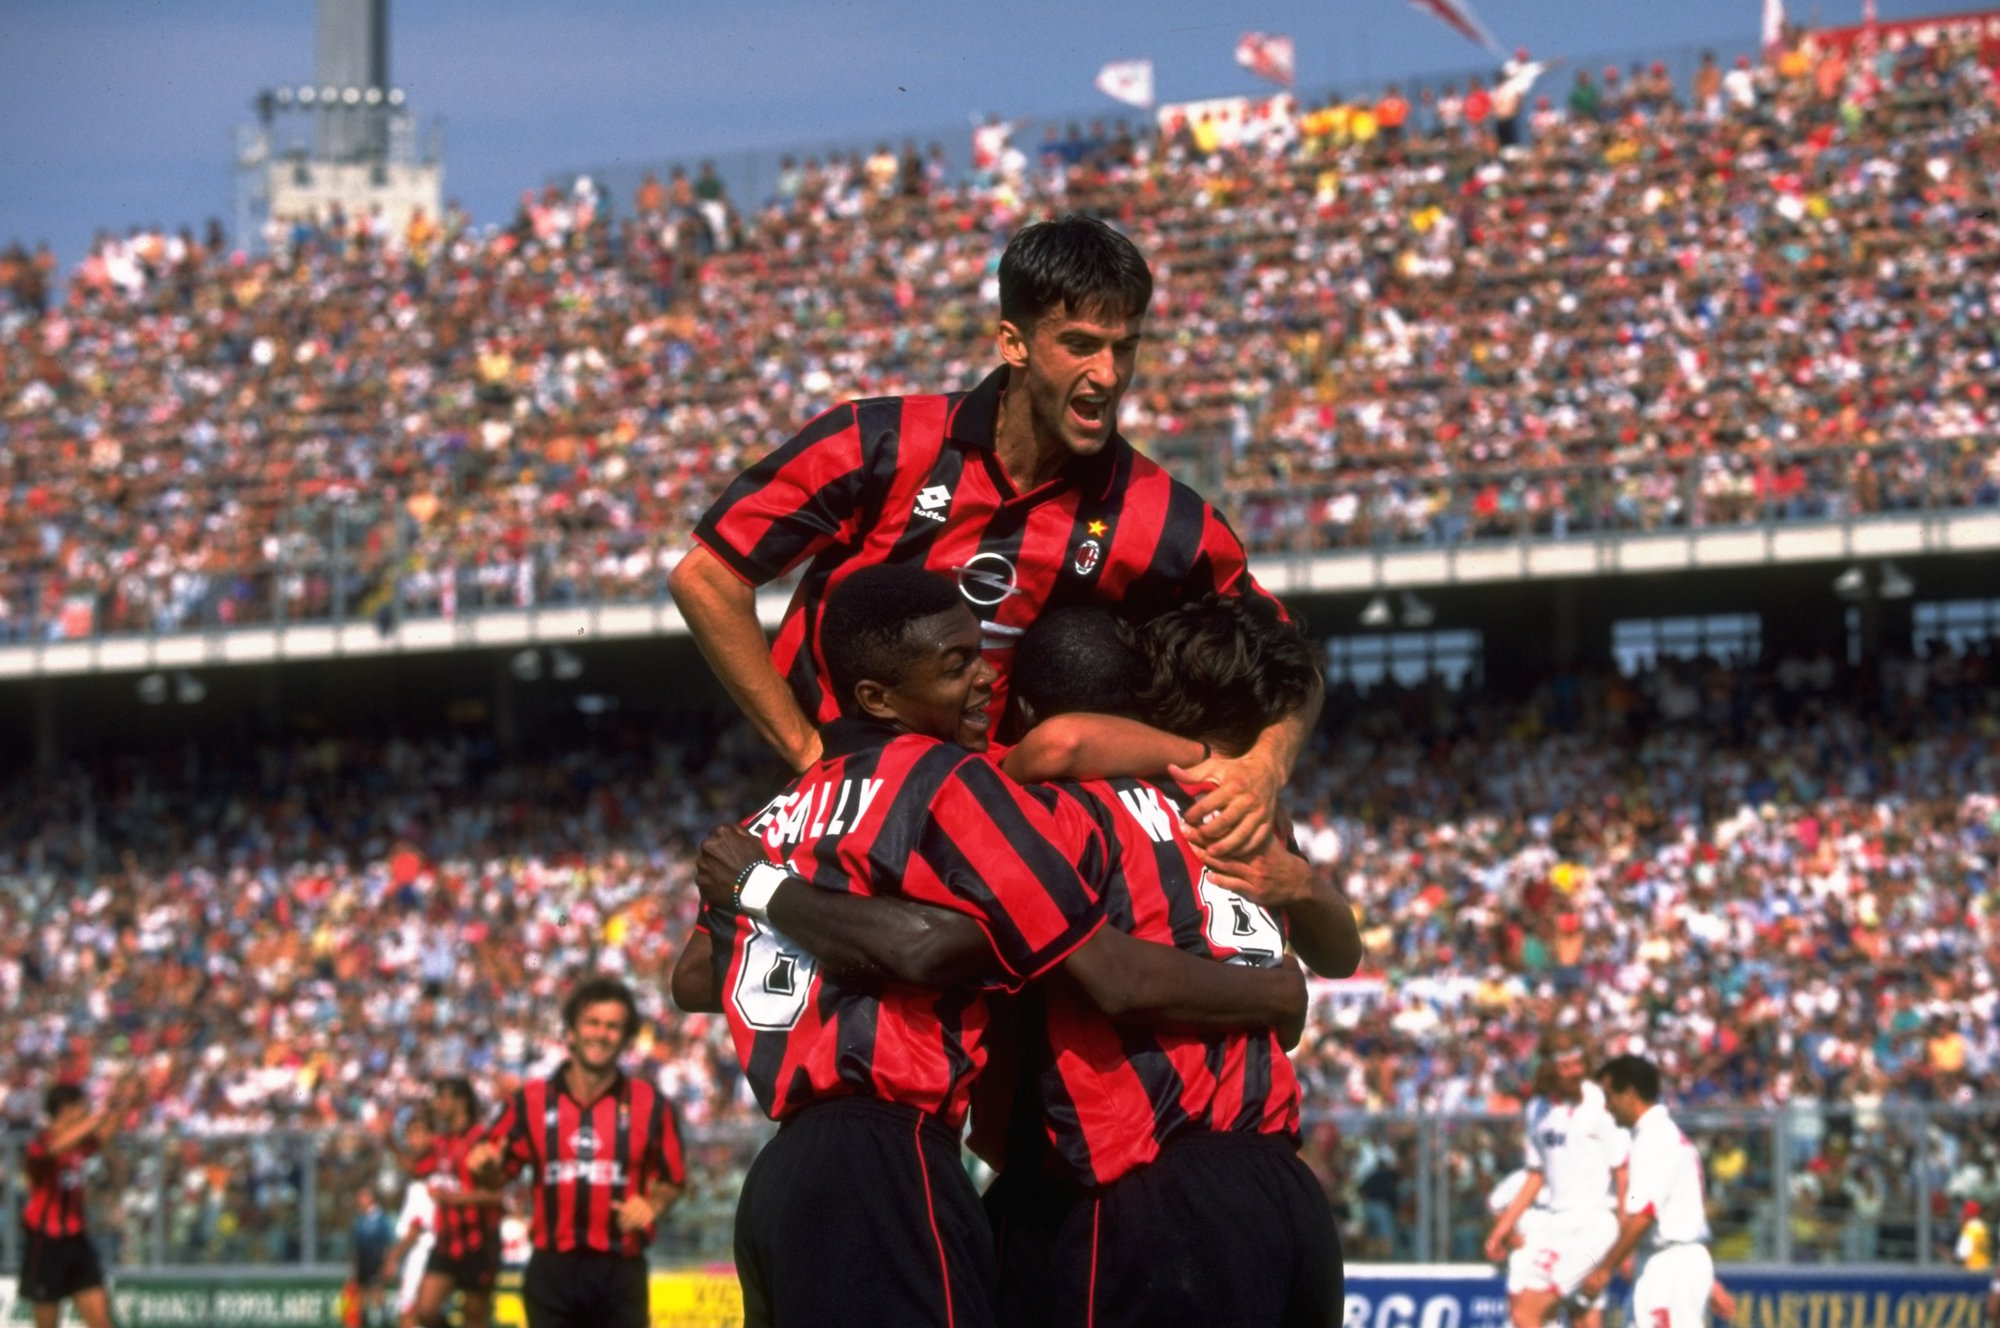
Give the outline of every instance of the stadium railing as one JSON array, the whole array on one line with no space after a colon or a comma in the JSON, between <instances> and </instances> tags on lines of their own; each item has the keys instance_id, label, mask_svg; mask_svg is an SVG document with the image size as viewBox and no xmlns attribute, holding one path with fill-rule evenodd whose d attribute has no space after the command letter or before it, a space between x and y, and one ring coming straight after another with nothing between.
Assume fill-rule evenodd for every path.
<instances>
[{"instance_id":1,"label":"stadium railing","mask_svg":"<svg viewBox=\"0 0 2000 1328\"><path fill-rule=\"evenodd\" d=\"M1399 471L1388 461L1368 474L1251 485L1229 477L1230 443L1217 439L1177 439L1161 459L1221 502L1253 555L1307 561L1328 556L1588 542L1597 545L1663 533L1841 530L1911 518L1983 521L2000 508L2000 439L1931 440L1772 453L1756 459L1733 453L1613 464L1422 475ZM656 532L551 532L514 554L484 549L477 558L428 544L423 526L403 512L365 503L303 504L289 511L271 541L277 556L254 564L175 575L134 593L132 578L99 588L69 584L52 594L41 572L21 571L2 589L16 609L0 623L0 647L192 634L219 637L239 629L369 625L388 638L410 623L452 623L467 644L485 644L471 624L492 616L615 610L640 616L634 631L656 631L674 615L665 582L685 543ZM1925 535L1923 548L1949 552L1958 542Z\"/></svg>"},{"instance_id":2,"label":"stadium railing","mask_svg":"<svg viewBox=\"0 0 2000 1328\"><path fill-rule=\"evenodd\" d=\"M1715 1253L1723 1263L1949 1265L1964 1199L2000 1192L2000 1101L1948 1104L1901 1101L1831 1103L1803 1099L1782 1107L1687 1107L1676 1117L1703 1153ZM130 1269L327 1268L347 1263L355 1194L373 1184L393 1216L403 1183L380 1135L352 1130L211 1135L138 1135L119 1139L92 1167L88 1183L91 1227L107 1264ZM1519 1114L1336 1112L1308 1116L1303 1153L1335 1203L1349 1259L1365 1262L1477 1262L1491 1220L1486 1196L1521 1159ZM727 1262L736 1197L750 1162L772 1128L760 1121L690 1129L686 1142L692 1184L661 1229L651 1254L656 1267ZM24 1194L20 1160L28 1135L0 1135L6 1210L17 1213ZM0 1274L19 1269L20 1227L0 1223Z\"/></svg>"}]
</instances>

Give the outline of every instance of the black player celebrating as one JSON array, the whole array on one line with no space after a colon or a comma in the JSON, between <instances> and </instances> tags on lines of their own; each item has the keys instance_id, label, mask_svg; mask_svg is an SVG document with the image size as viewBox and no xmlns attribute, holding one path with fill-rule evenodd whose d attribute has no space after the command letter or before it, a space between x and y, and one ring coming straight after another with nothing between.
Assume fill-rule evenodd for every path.
<instances>
[{"instance_id":1,"label":"black player celebrating","mask_svg":"<svg viewBox=\"0 0 2000 1328\"><path fill-rule=\"evenodd\" d=\"M978 966L1012 987L1059 966L1102 1008L1123 1018L1219 1027L1264 1028L1303 1019L1303 985L1296 966L1228 969L1103 928L1103 909L1088 882L1107 845L1075 803L1018 788L983 757L993 672L980 653L980 628L950 582L916 568L880 567L857 571L828 598L824 639L829 669L849 713L823 730L825 759L750 823L770 848L826 890L795 891L804 907L841 894L919 899L969 919L983 949ZM748 1324L992 1324L996 1277L991 1232L958 1159L958 1133L971 1083L985 1057L986 1001L974 985L937 990L840 982L772 926L764 908L786 872L767 864L706 895L705 926L686 946L675 974L675 998L687 1009L723 1009L758 1100L783 1127L754 1163L737 1211L737 1260Z\"/></svg>"},{"instance_id":2,"label":"black player celebrating","mask_svg":"<svg viewBox=\"0 0 2000 1328\"><path fill-rule=\"evenodd\" d=\"M482 1144L472 1150L468 1164L483 1184L495 1185L527 1168L535 1172L531 1254L522 1292L530 1328L644 1328L648 1321L648 1276L644 1254L658 1219L677 1199L685 1180L681 1135L670 1104L651 1083L625 1075L618 1060L640 1028L639 1008L627 984L602 974L582 981L567 997L561 1010L570 1056L552 1075L517 1089Z\"/></svg>"},{"instance_id":3,"label":"black player celebrating","mask_svg":"<svg viewBox=\"0 0 2000 1328\"><path fill-rule=\"evenodd\" d=\"M1109 1021L1063 982L1050 982L1030 1042L1032 1124L1045 1124L1045 1148L1022 1148L1018 1128L995 1194L1002 1237L1002 1322L1148 1325L1184 1322L1191 1306L1227 1307L1231 1323L1335 1323L1342 1308L1339 1244L1323 1192L1297 1157L1299 1090L1274 1030L1139 1030ZM1257 601L1210 598L1147 623L1136 650L1101 609L1060 609L1037 623L1021 644L1016 694L1028 719L1083 710L1134 710L1185 735L1174 761L1192 761L1205 744L1234 751L1309 692L1316 667L1300 635ZM1249 865L1204 865L1180 823L1195 794L1172 780L1129 778L1064 786L1103 829L1102 887L1111 924L1137 937L1231 964L1274 964L1290 938L1319 972L1344 977L1359 963L1360 943L1350 906L1293 854L1265 854ZM796 877L774 891L770 916L806 948L923 985L977 964L985 945L964 920L901 903L849 900L824 901ZM704 845L702 872L709 890L751 860L717 842ZM1275 913L1230 887L1254 888Z\"/></svg>"},{"instance_id":4,"label":"black player celebrating","mask_svg":"<svg viewBox=\"0 0 2000 1328\"><path fill-rule=\"evenodd\" d=\"M46 1126L27 1146L24 1163L30 1191L22 1213L26 1241L19 1284L21 1296L32 1304L36 1328L56 1328L63 1300L72 1300L86 1328L108 1328L111 1319L101 1266L87 1229L84 1194L86 1162L108 1142L129 1102L121 1087L100 1107L92 1108L81 1086L60 1082L48 1088L44 1098Z\"/></svg>"}]
</instances>

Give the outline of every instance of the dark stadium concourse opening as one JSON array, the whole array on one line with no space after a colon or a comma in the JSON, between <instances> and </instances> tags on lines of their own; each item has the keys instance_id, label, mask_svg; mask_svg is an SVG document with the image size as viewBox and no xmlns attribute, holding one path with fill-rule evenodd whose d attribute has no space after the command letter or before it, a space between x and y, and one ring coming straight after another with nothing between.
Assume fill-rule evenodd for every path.
<instances>
[{"instance_id":1,"label":"dark stadium concourse opening","mask_svg":"<svg viewBox=\"0 0 2000 1328\"><path fill-rule=\"evenodd\" d=\"M714 822L737 818L783 786L788 773L741 722L689 639L677 638L289 663L279 666L191 668L13 681L0 686L0 730L11 738L0 758L0 877L23 870L89 877L122 869L163 869L175 860L243 864L277 853L301 861L379 862L398 845L420 845L426 854L500 860L531 844L542 855L574 854L617 844L679 859Z\"/></svg>"},{"instance_id":2,"label":"dark stadium concourse opening","mask_svg":"<svg viewBox=\"0 0 2000 1328\"><path fill-rule=\"evenodd\" d=\"M1977 608L2000 595L1990 559L1939 556L1885 560L1871 558L1739 568L1437 586L1334 596L1293 596L1287 601L1313 638L1339 657L1374 654L1407 660L1404 686L1419 674L1417 659L1430 662L1422 674L1455 691L1468 686L1497 697L1524 698L1563 673L1604 671L1620 665L1619 640L1654 639L1663 658L1707 658L1719 663L1771 667L1788 657L1813 658L1823 654L1863 676L1923 649L1926 640L1963 642L1994 616ZM1459 664L1469 643L1474 665L1469 671Z\"/></svg>"}]
</instances>

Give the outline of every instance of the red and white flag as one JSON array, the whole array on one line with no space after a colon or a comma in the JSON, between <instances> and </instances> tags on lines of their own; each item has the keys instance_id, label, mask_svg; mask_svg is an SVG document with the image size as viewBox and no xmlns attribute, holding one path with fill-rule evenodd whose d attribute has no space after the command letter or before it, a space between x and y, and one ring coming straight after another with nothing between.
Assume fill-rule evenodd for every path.
<instances>
[{"instance_id":1,"label":"red and white flag","mask_svg":"<svg viewBox=\"0 0 2000 1328\"><path fill-rule=\"evenodd\" d=\"M1782 45L1785 20L1783 0L1763 0L1761 31L1762 47L1767 58L1775 58Z\"/></svg>"},{"instance_id":2,"label":"red and white flag","mask_svg":"<svg viewBox=\"0 0 2000 1328\"><path fill-rule=\"evenodd\" d=\"M1140 108L1151 108L1154 98L1153 65L1149 58L1108 62L1096 76L1095 85L1098 90L1118 101Z\"/></svg>"},{"instance_id":3,"label":"red and white flag","mask_svg":"<svg viewBox=\"0 0 2000 1328\"><path fill-rule=\"evenodd\" d=\"M1414 7L1439 19L1468 39L1495 54L1501 54L1501 48L1473 11L1468 0L1409 0Z\"/></svg>"},{"instance_id":4,"label":"red and white flag","mask_svg":"<svg viewBox=\"0 0 2000 1328\"><path fill-rule=\"evenodd\" d=\"M1286 88L1294 87L1295 80L1295 43L1291 36L1250 32L1241 37L1235 51L1236 62L1261 78Z\"/></svg>"}]
</instances>

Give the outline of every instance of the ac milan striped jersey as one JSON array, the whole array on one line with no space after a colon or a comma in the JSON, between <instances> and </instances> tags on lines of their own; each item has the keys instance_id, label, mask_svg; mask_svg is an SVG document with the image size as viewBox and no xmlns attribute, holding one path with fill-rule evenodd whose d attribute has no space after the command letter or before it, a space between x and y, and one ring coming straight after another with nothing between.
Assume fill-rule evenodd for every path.
<instances>
[{"instance_id":1,"label":"ac milan striped jersey","mask_svg":"<svg viewBox=\"0 0 2000 1328\"><path fill-rule=\"evenodd\" d=\"M50 1150L47 1130L28 1143L23 1160L30 1191L23 1210L23 1222L30 1233L51 1237L75 1236L85 1232L85 1163L99 1148L97 1137L90 1136L60 1153Z\"/></svg>"},{"instance_id":2,"label":"ac milan striped jersey","mask_svg":"<svg viewBox=\"0 0 2000 1328\"><path fill-rule=\"evenodd\" d=\"M1003 366L968 393L859 400L830 409L737 478L699 523L693 537L747 582L759 586L808 563L773 646L772 661L816 724L838 717L816 636L827 594L858 566L913 563L953 577L981 624L986 657L999 672L991 714L1005 715L1007 673L1017 638L1046 607L1075 603L1115 603L1142 617L1216 591L1254 589L1240 541L1211 506L1114 432L1100 453L1072 461L1057 477L1025 494L1016 493L994 454L997 419L1008 372Z\"/></svg>"},{"instance_id":3,"label":"ac milan striped jersey","mask_svg":"<svg viewBox=\"0 0 2000 1328\"><path fill-rule=\"evenodd\" d=\"M825 758L745 825L773 857L819 888L869 895L892 895L965 913L983 926L1012 987L1046 971L1089 938L1103 922L1102 908L1091 886L1105 851L1098 828L1077 802L1047 790L1023 790L982 755L928 737L900 734L888 725L844 719L822 728ZM956 1128L963 1120L971 1082L986 1059L987 1002L979 990L933 991L894 984L872 991L851 990L819 971L816 959L769 926L728 910L706 908L703 923L711 938L724 1009L747 1078L766 1113L779 1121L818 1101L857 1094L914 1107Z\"/></svg>"},{"instance_id":4,"label":"ac milan striped jersey","mask_svg":"<svg viewBox=\"0 0 2000 1328\"><path fill-rule=\"evenodd\" d=\"M677 1186L685 1182L684 1152L678 1123L670 1105L650 1083L620 1074L612 1086L586 1106L567 1089L567 1062L548 1078L530 1081L512 1095L488 1136L503 1148L503 1171L511 1178L527 1167L536 1171L531 1237L535 1249L558 1251L586 1250L625 1255L640 1255L651 1241L653 1229L625 1230L614 1220L614 1211L628 1196L644 1196L660 1179Z\"/></svg>"},{"instance_id":5,"label":"ac milan striped jersey","mask_svg":"<svg viewBox=\"0 0 2000 1328\"><path fill-rule=\"evenodd\" d=\"M1045 987L1046 1040L1029 1035L1049 1137L1064 1169L1081 1184L1104 1185L1153 1160L1166 1143L1185 1132L1298 1133L1299 1093L1296 1078L1276 1033L1175 1033L1112 1024L1067 983ZM1287 941L1283 918L1212 882L1184 835L1180 816L1194 796L1173 782L1121 779L1057 786L1091 812L1108 847L1100 882L1108 923L1134 936L1222 962L1272 967L1281 961Z\"/></svg>"},{"instance_id":6,"label":"ac milan striped jersey","mask_svg":"<svg viewBox=\"0 0 2000 1328\"><path fill-rule=\"evenodd\" d=\"M478 1187L465 1160L471 1148L486 1137L486 1130L475 1124L456 1134L438 1133L428 1154L412 1170L417 1178L436 1178L431 1188L436 1202L436 1251L447 1257L458 1260L499 1247L500 1207L493 1205L449 1201L439 1195L440 1190L472 1191Z\"/></svg>"}]
</instances>

